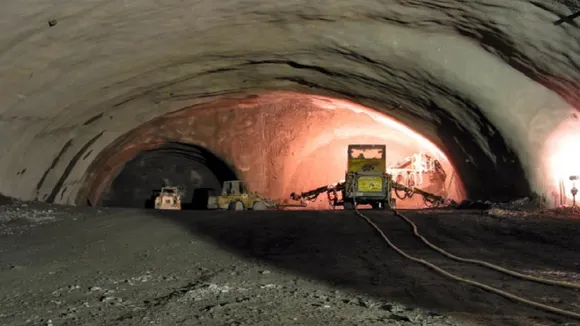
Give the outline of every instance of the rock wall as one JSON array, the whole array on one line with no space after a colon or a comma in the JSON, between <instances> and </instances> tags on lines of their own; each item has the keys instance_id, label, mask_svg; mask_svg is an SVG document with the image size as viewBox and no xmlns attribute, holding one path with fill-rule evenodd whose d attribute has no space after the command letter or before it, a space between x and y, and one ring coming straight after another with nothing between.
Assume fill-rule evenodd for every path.
<instances>
[{"instance_id":1,"label":"rock wall","mask_svg":"<svg viewBox=\"0 0 580 326\"><path fill-rule=\"evenodd\" d=\"M206 109L190 108L151 122L137 129L106 150L98 157L89 171L85 189L77 202L82 203L88 198L91 203L96 204L101 202L105 193L108 203L118 201L110 189L132 194L123 196L125 201L143 200L163 179L174 180L190 190L201 187L187 182L191 169L205 175L210 181L206 186L218 190L215 184L228 179L222 175L227 172L216 172L214 168L215 162L200 166L196 157L196 148L188 149L184 147L178 157L171 151L157 152L156 147L175 142L201 146L229 164L239 178L247 182L250 189L274 199L287 199L291 192L311 189L343 179L346 166L346 148L349 143L379 143L388 145L388 163L393 164L416 152L428 152L442 161L450 175L455 171L445 156L435 152L435 146L429 142L421 143L403 131L394 129L374 119L371 115L327 103L324 108L314 98L294 97L289 94L272 93L237 106ZM455 187L462 189L461 179L457 177ZM155 157L155 162L146 163L145 159Z\"/></svg>"},{"instance_id":2,"label":"rock wall","mask_svg":"<svg viewBox=\"0 0 580 326\"><path fill-rule=\"evenodd\" d=\"M290 90L349 99L388 113L434 140L450 156L474 197L518 197L532 192L549 193L552 176L545 163L545 141L558 126L571 119L579 103L579 77L580 29L573 22L555 26L552 22L577 10L573 1L559 3L551 0L488 0L356 1L309 2L298 0L279 3L261 0L188 3L174 0L159 2L150 0L114 2L103 0L47 3L35 1L5 3L0 14L0 80L0 192L14 197L72 204L83 189L87 170L99 153L124 134L164 114L196 104L271 90ZM46 23L53 18L58 22L52 28Z\"/></svg>"}]
</instances>

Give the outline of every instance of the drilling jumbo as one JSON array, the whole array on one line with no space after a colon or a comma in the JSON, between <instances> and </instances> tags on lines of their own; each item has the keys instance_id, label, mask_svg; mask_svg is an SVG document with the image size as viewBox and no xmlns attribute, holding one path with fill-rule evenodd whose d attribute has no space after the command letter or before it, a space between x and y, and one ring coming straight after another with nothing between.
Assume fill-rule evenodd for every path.
<instances>
[{"instance_id":1,"label":"drilling jumbo","mask_svg":"<svg viewBox=\"0 0 580 326\"><path fill-rule=\"evenodd\" d=\"M392 181L391 176L385 173L386 169L386 145L349 145L347 152L347 169L345 177L345 184L342 193L343 205L345 209L350 210L354 209L356 204L369 204L375 209L393 208L396 206L395 199L391 197Z\"/></svg>"},{"instance_id":2,"label":"drilling jumbo","mask_svg":"<svg viewBox=\"0 0 580 326\"><path fill-rule=\"evenodd\" d=\"M393 190L405 192L409 197L416 193L422 196L430 207L437 206L444 203L444 199L440 196L429 193L416 188L403 185L393 181L392 175L386 172L386 145L362 144L350 144L347 149L347 169L345 175L345 180L333 185L324 186L308 191L300 193L293 193L289 196L296 201L314 201L321 194L326 192L331 206L342 206L346 210L356 209L357 205L370 205L374 209L396 209L396 201L392 196Z\"/></svg>"}]
</instances>

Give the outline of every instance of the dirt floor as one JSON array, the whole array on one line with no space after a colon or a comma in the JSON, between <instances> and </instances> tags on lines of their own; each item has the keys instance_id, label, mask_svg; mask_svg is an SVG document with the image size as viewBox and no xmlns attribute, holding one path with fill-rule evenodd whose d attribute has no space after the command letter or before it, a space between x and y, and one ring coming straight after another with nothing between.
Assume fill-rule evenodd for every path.
<instances>
[{"instance_id":1,"label":"dirt floor","mask_svg":"<svg viewBox=\"0 0 580 326\"><path fill-rule=\"evenodd\" d=\"M387 246L366 223L350 211L215 212L163 212L148 210L92 209L19 202L0 206L0 325L372 325L580 325L577 321L536 310L464 284L459 284L401 256ZM460 256L482 259L524 272L556 279L580 282L580 220L531 216L496 217L477 211L405 211L431 242ZM430 249L413 237L409 226L389 212L365 211L400 248L452 272L537 301L580 312L580 292L522 281L476 266L450 261Z\"/></svg>"}]
</instances>

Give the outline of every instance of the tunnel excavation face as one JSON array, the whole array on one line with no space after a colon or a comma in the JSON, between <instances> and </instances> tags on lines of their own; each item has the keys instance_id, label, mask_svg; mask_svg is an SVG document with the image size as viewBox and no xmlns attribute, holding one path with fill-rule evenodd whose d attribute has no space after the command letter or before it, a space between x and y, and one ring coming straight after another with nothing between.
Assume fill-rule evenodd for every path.
<instances>
[{"instance_id":1,"label":"tunnel excavation face","mask_svg":"<svg viewBox=\"0 0 580 326\"><path fill-rule=\"evenodd\" d=\"M140 207L153 208L154 192L165 186L174 186L180 188L182 199L181 203L183 209L204 209L209 195L219 193L223 182L229 180L233 180L237 178L235 171L225 162L205 148L195 145L173 142L164 144L156 148L141 152L123 166L119 173L102 194L101 206L142 208Z\"/></svg>"},{"instance_id":2,"label":"tunnel excavation face","mask_svg":"<svg viewBox=\"0 0 580 326\"><path fill-rule=\"evenodd\" d=\"M394 181L409 187L416 187L436 195L457 201L465 200L465 190L460 177L451 163L439 148L416 132L385 115L372 110L341 101L326 103L315 101L314 114L319 114L326 128L306 135L309 139L294 158L290 156L288 164L293 167L287 183L287 191L303 191L313 189L323 185L328 185L344 180L347 167L347 148L349 144L386 144L386 158L387 172L393 176ZM393 196L399 195L397 206L401 208L425 208L426 204L421 196L407 196L401 192L395 192ZM309 203L309 208L320 209L330 209L326 196L320 196L317 201ZM438 164L438 170L428 164L434 162ZM416 159L422 157L423 161Z\"/></svg>"},{"instance_id":3,"label":"tunnel excavation face","mask_svg":"<svg viewBox=\"0 0 580 326\"><path fill-rule=\"evenodd\" d=\"M451 162L438 147L415 131L376 111L347 101L298 93L273 92L236 101L216 102L208 106L186 108L150 121L120 138L100 154L88 171L84 191L78 201L93 205L135 207L144 207L152 192L167 184L184 188L183 208L204 208L209 190L213 193L220 192L223 181L238 179L245 181L250 190L283 204L297 204L289 199L289 193L304 191L341 181L345 178L348 144L384 144L387 148L386 155L388 170L399 182L457 201L465 198L466 190L458 173ZM422 171L408 162L413 156L422 155L440 163L440 171ZM399 208L424 208L425 204L420 196L397 201ZM310 209L329 209L328 201L322 197L317 201L308 204Z\"/></svg>"}]
</instances>

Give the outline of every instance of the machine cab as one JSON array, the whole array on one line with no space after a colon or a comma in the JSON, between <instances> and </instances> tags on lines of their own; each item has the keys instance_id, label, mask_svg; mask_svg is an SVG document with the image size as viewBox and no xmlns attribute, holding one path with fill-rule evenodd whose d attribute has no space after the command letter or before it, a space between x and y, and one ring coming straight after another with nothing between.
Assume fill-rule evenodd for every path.
<instances>
[{"instance_id":1,"label":"machine cab","mask_svg":"<svg viewBox=\"0 0 580 326\"><path fill-rule=\"evenodd\" d=\"M348 159L347 164L347 173L374 172L381 174L385 173L386 169L386 145L362 145L352 144L348 146L347 155Z\"/></svg>"},{"instance_id":2,"label":"machine cab","mask_svg":"<svg viewBox=\"0 0 580 326\"><path fill-rule=\"evenodd\" d=\"M354 196L358 197L359 202L364 202L367 196L384 198L388 192L385 187L386 167L386 145L362 144L350 144L347 150L347 170L345 180L345 185L346 189L343 198L351 198Z\"/></svg>"},{"instance_id":3,"label":"machine cab","mask_svg":"<svg viewBox=\"0 0 580 326\"><path fill-rule=\"evenodd\" d=\"M158 209L181 210L181 199L180 190L176 187L162 187L159 194L155 200L155 208Z\"/></svg>"},{"instance_id":4,"label":"machine cab","mask_svg":"<svg viewBox=\"0 0 580 326\"><path fill-rule=\"evenodd\" d=\"M222 190L221 196L230 196L243 195L248 193L247 187L243 181L235 180L231 181L228 181L224 182Z\"/></svg>"}]
</instances>

